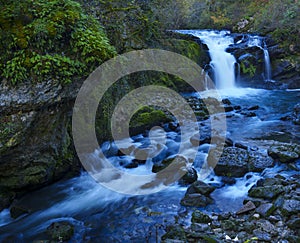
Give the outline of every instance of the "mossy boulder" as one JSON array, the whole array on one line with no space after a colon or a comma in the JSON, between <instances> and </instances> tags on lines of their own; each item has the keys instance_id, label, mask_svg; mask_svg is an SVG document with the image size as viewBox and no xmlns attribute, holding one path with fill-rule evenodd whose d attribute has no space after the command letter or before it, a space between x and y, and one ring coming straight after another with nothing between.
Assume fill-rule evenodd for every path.
<instances>
[{"instance_id":1,"label":"mossy boulder","mask_svg":"<svg viewBox=\"0 0 300 243\"><path fill-rule=\"evenodd\" d=\"M281 162L286 163L292 162L299 158L300 156L300 146L296 144L290 144L280 143L272 145L268 150L268 153L272 158L277 159Z\"/></svg>"},{"instance_id":2,"label":"mossy boulder","mask_svg":"<svg viewBox=\"0 0 300 243\"><path fill-rule=\"evenodd\" d=\"M285 192L285 190L284 186L280 185L273 185L273 186L255 187L255 186L250 189L248 193L249 196L251 197L267 199L274 199L280 194Z\"/></svg>"},{"instance_id":3,"label":"mossy boulder","mask_svg":"<svg viewBox=\"0 0 300 243\"><path fill-rule=\"evenodd\" d=\"M199 210L195 210L192 214L192 220L191 218L192 223L211 223L212 221L212 220L209 215L208 215L204 213Z\"/></svg>"},{"instance_id":4,"label":"mossy boulder","mask_svg":"<svg viewBox=\"0 0 300 243\"><path fill-rule=\"evenodd\" d=\"M47 229L47 233L51 238L52 240L61 242L70 240L74 234L74 226L70 223L66 221L62 221L60 222L55 222L50 225Z\"/></svg>"},{"instance_id":5,"label":"mossy boulder","mask_svg":"<svg viewBox=\"0 0 300 243\"><path fill-rule=\"evenodd\" d=\"M130 132L132 135L144 132L145 130L150 129L155 126L163 125L164 124L168 122L173 121L172 120L171 116L166 114L164 111L152 108L153 107L144 107L140 109L135 113L130 121Z\"/></svg>"}]
</instances>

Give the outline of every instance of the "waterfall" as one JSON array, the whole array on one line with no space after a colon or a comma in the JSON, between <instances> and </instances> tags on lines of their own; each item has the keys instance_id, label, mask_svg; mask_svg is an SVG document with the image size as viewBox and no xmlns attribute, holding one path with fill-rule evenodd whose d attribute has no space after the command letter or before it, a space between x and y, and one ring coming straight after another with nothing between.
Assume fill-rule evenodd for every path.
<instances>
[{"instance_id":1,"label":"waterfall","mask_svg":"<svg viewBox=\"0 0 300 243\"><path fill-rule=\"evenodd\" d=\"M266 45L264 45L263 49L264 55L265 71L265 81L271 81L272 76L271 75L271 65L269 53Z\"/></svg>"},{"instance_id":2,"label":"waterfall","mask_svg":"<svg viewBox=\"0 0 300 243\"><path fill-rule=\"evenodd\" d=\"M235 73L236 67L235 69L236 60L234 56L226 51L226 50L230 45L234 44L234 39L230 36L230 32L226 31L220 31L198 30L180 30L179 33L192 35L200 39L203 44L206 44L209 50L209 54L211 59L210 65L213 70L215 84L218 89L228 89L235 88L236 75Z\"/></svg>"},{"instance_id":3,"label":"waterfall","mask_svg":"<svg viewBox=\"0 0 300 243\"><path fill-rule=\"evenodd\" d=\"M267 81L271 81L272 79L271 63L269 54L267 46L265 42L263 42L262 37L258 36L251 36L249 42L248 41L248 46L255 46L259 48L263 51L264 61L264 80Z\"/></svg>"}]
</instances>

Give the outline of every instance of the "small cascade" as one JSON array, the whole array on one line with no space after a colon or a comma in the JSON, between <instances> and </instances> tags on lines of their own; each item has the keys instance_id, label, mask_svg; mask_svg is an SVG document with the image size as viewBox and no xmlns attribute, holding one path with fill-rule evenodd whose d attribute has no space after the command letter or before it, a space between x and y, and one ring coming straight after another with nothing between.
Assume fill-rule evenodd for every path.
<instances>
[{"instance_id":1,"label":"small cascade","mask_svg":"<svg viewBox=\"0 0 300 243\"><path fill-rule=\"evenodd\" d=\"M271 73L271 65L269 53L266 45L264 45L263 52L264 50L264 55L265 71L265 81L271 81L272 76Z\"/></svg>"},{"instance_id":2,"label":"small cascade","mask_svg":"<svg viewBox=\"0 0 300 243\"><path fill-rule=\"evenodd\" d=\"M263 52L265 68L264 75L264 80L267 81L271 81L272 79L271 63L269 54L268 49L266 44L263 40L262 37L258 36L252 36L249 41L248 44L249 47L255 46L261 49Z\"/></svg>"},{"instance_id":3,"label":"small cascade","mask_svg":"<svg viewBox=\"0 0 300 243\"><path fill-rule=\"evenodd\" d=\"M230 36L230 32L226 31L220 31L198 30L180 30L179 33L192 35L200 39L202 43L206 44L209 50L209 54L211 58L210 66L213 70L215 84L218 89L230 89L235 88L236 78L236 60L234 56L230 53L226 52L226 50L230 45L234 44L234 39Z\"/></svg>"}]
</instances>

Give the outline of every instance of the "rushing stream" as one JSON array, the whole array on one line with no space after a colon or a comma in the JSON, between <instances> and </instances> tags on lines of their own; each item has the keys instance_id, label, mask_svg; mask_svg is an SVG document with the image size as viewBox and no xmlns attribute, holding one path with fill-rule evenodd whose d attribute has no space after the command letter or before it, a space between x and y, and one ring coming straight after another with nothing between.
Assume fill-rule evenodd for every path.
<instances>
[{"instance_id":1,"label":"rushing stream","mask_svg":"<svg viewBox=\"0 0 300 243\"><path fill-rule=\"evenodd\" d=\"M34 240L45 240L49 238L45 232L51 222L68 221L74 225L75 233L71 242L124 242L156 242L164 234L166 225L171 224L179 220L184 225L190 224L190 218L191 210L180 205L180 201L183 197L187 187L176 183L159 192L143 196L130 196L113 192L95 182L88 173L82 172L80 176L60 182L29 194L22 198L18 203L31 211L15 219L11 219L8 208L0 213L0 241L13 234L12 242L30 242ZM212 60L211 64L215 70L216 83L222 97L230 100L233 106L240 106L245 109L256 106L256 116L243 116L234 110L226 113L227 117L227 134L232 140L245 144L250 147L258 147L265 152L265 141L272 140L299 143L300 133L293 125L280 119L291 113L294 106L300 99L300 91L274 91L259 89L235 89L235 57L224 50L233 41L224 31L222 40L216 34L212 37L208 32L196 33L209 47ZM261 173L247 173L244 177L236 178L236 182L232 185L224 184L221 179L212 172L204 181L217 187L211 196L215 202L203 209L209 213L216 212L236 211L241 207L249 189L262 177L272 177L275 172L287 177L300 172L281 165L276 165L275 167L266 169ZM132 156L121 156L113 154L109 159L113 165L129 173L140 175L147 174L151 175L153 161L147 159L146 163L135 168L124 168L134 160ZM179 131L166 130L166 145L157 161L176 154L181 142ZM209 146L208 144L204 144L199 147L194 166L199 174L202 166L205 162ZM145 134L141 134L132 138L136 147L145 146L150 142ZM107 142L101 146L104 153L116 145ZM200 126L204 129L209 127L209 120L202 121ZM201 93L202 97L209 96L209 90ZM95 158L99 155L96 151L89 156ZM266 78L270 78L270 70L266 70ZM134 186L132 182L122 186L129 187ZM188 97L197 96L193 94L182 94ZM210 43L211 39L215 40L214 44Z\"/></svg>"}]
</instances>

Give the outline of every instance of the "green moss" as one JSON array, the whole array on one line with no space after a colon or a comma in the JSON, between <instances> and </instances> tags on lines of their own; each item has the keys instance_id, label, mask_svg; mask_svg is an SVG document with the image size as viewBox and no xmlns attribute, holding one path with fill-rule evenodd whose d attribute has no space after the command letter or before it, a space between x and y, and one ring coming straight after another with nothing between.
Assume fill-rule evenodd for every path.
<instances>
[{"instance_id":1,"label":"green moss","mask_svg":"<svg viewBox=\"0 0 300 243\"><path fill-rule=\"evenodd\" d=\"M242 62L241 64L240 62L241 73L243 74L251 76L249 77L254 77L254 76L256 72L256 67L250 63L246 63Z\"/></svg>"},{"instance_id":2,"label":"green moss","mask_svg":"<svg viewBox=\"0 0 300 243\"><path fill-rule=\"evenodd\" d=\"M130 122L130 126L131 128L142 127L149 128L156 125L160 125L167 122L171 121L170 117L167 116L163 111L154 109L155 108L147 107L143 107L135 113Z\"/></svg>"},{"instance_id":3,"label":"green moss","mask_svg":"<svg viewBox=\"0 0 300 243\"><path fill-rule=\"evenodd\" d=\"M76 76L85 76L102 62L110 58L116 54L115 50L110 44L103 29L95 19L85 14L82 9L79 3L69 0L60 1L56 0L47 1L43 0L32 1L26 0L24 1L5 1L3 8L0 14L0 26L1 30L0 39L0 77L8 79L12 84L28 79L35 81L39 81L50 78L59 80L63 83L69 83Z\"/></svg>"}]
</instances>

